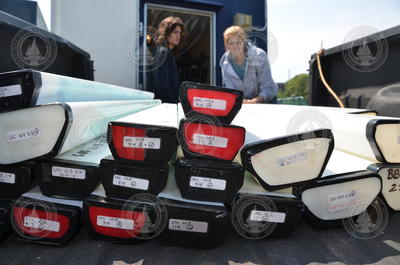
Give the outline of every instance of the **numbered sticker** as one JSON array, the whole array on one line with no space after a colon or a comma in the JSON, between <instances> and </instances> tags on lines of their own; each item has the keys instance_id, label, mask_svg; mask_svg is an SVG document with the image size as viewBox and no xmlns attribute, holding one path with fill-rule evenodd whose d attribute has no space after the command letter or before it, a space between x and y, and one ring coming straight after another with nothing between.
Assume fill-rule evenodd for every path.
<instances>
[{"instance_id":1,"label":"numbered sticker","mask_svg":"<svg viewBox=\"0 0 400 265\"><path fill-rule=\"evenodd\" d=\"M60 231L60 223L55 221L45 220L47 219L42 219L30 216L25 216L24 219L24 225L25 227L32 228L45 231L58 232Z\"/></svg>"},{"instance_id":2,"label":"numbered sticker","mask_svg":"<svg viewBox=\"0 0 400 265\"><path fill-rule=\"evenodd\" d=\"M31 138L39 137L40 136L40 132L38 128L27 128L29 129L24 129L15 131L11 131L7 133L7 138L9 142L12 142L24 140Z\"/></svg>"},{"instance_id":3,"label":"numbered sticker","mask_svg":"<svg viewBox=\"0 0 400 265\"><path fill-rule=\"evenodd\" d=\"M134 221L130 219L125 219L113 217L103 216L97 216L97 224L98 226L109 227L113 228L129 230L133 230L134 226Z\"/></svg>"},{"instance_id":4,"label":"numbered sticker","mask_svg":"<svg viewBox=\"0 0 400 265\"><path fill-rule=\"evenodd\" d=\"M15 184L15 176L16 178L15 174L3 172L0 172L0 182L2 183Z\"/></svg>"},{"instance_id":5,"label":"numbered sticker","mask_svg":"<svg viewBox=\"0 0 400 265\"><path fill-rule=\"evenodd\" d=\"M228 143L228 139L223 137L212 136L208 135L200 134L194 134L193 137L193 143L195 144L209 146L215 147L226 148Z\"/></svg>"},{"instance_id":6,"label":"numbered sticker","mask_svg":"<svg viewBox=\"0 0 400 265\"><path fill-rule=\"evenodd\" d=\"M226 186L226 180L212 178L208 178L196 176L192 176L190 179L190 187L201 188L205 189L218 190L225 190Z\"/></svg>"},{"instance_id":7,"label":"numbered sticker","mask_svg":"<svg viewBox=\"0 0 400 265\"><path fill-rule=\"evenodd\" d=\"M251 221L262 222L282 223L284 223L285 222L286 214L281 212L274 212L266 211L252 210L250 215L250 219Z\"/></svg>"},{"instance_id":8,"label":"numbered sticker","mask_svg":"<svg viewBox=\"0 0 400 265\"><path fill-rule=\"evenodd\" d=\"M0 98L15 96L17 95L21 95L22 93L21 85L12 85L10 86L6 86L0 87Z\"/></svg>"},{"instance_id":9,"label":"numbered sticker","mask_svg":"<svg viewBox=\"0 0 400 265\"><path fill-rule=\"evenodd\" d=\"M123 139L123 146L129 148L134 148L153 149L160 149L161 141L161 139L157 138L137 137L131 137L125 136Z\"/></svg>"},{"instance_id":10,"label":"numbered sticker","mask_svg":"<svg viewBox=\"0 0 400 265\"><path fill-rule=\"evenodd\" d=\"M119 175L114 175L113 178L113 185L125 187L135 189L144 190L148 190L149 186L149 182L148 180L131 177Z\"/></svg>"},{"instance_id":11,"label":"numbered sticker","mask_svg":"<svg viewBox=\"0 0 400 265\"><path fill-rule=\"evenodd\" d=\"M210 109L221 110L226 110L226 106L227 104L226 100L214 99L205 98L199 97L194 97L193 100L193 105L194 107Z\"/></svg>"},{"instance_id":12,"label":"numbered sticker","mask_svg":"<svg viewBox=\"0 0 400 265\"><path fill-rule=\"evenodd\" d=\"M207 233L208 229L208 223L206 222L202 222L186 220L176 219L170 219L169 222L169 229L172 230L181 231L192 232L203 233Z\"/></svg>"},{"instance_id":13,"label":"numbered sticker","mask_svg":"<svg viewBox=\"0 0 400 265\"><path fill-rule=\"evenodd\" d=\"M281 158L276 160L277 165L281 167L283 167L291 164L296 163L303 161L307 159L307 152L304 152L304 151L285 157Z\"/></svg>"},{"instance_id":14,"label":"numbered sticker","mask_svg":"<svg viewBox=\"0 0 400 265\"><path fill-rule=\"evenodd\" d=\"M379 173L382 179L382 193L390 207L397 211L400 210L400 168L382 168Z\"/></svg>"},{"instance_id":15,"label":"numbered sticker","mask_svg":"<svg viewBox=\"0 0 400 265\"><path fill-rule=\"evenodd\" d=\"M59 177L67 178L78 179L84 180L86 177L86 171L82 169L70 168L53 166L52 169L52 176Z\"/></svg>"},{"instance_id":16,"label":"numbered sticker","mask_svg":"<svg viewBox=\"0 0 400 265\"><path fill-rule=\"evenodd\" d=\"M356 190L355 192L354 190L350 192L344 192L336 194L331 195L330 194L328 198L329 208L329 212L334 212L344 210L353 207L357 202Z\"/></svg>"}]
</instances>

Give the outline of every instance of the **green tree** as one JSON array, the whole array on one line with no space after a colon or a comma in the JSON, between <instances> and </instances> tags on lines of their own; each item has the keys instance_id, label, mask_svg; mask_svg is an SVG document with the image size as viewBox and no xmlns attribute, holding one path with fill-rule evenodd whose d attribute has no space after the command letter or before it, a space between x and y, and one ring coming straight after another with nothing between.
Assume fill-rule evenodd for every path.
<instances>
[{"instance_id":1,"label":"green tree","mask_svg":"<svg viewBox=\"0 0 400 265\"><path fill-rule=\"evenodd\" d=\"M280 98L294 97L301 96L307 99L308 95L308 74L299 74L294 77L286 82L285 85L285 90L283 91L279 91L278 96Z\"/></svg>"}]
</instances>

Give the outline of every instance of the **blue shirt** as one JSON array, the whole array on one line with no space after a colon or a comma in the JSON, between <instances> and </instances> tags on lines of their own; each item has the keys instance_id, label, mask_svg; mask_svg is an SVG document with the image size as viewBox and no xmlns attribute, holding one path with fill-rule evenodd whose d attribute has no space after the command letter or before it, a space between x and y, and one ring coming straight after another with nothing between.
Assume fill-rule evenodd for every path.
<instances>
[{"instance_id":1,"label":"blue shirt","mask_svg":"<svg viewBox=\"0 0 400 265\"><path fill-rule=\"evenodd\" d=\"M246 57L242 64L237 64L229 55L229 61L233 68L235 72L241 80L243 80L245 73L246 65L247 61Z\"/></svg>"}]
</instances>

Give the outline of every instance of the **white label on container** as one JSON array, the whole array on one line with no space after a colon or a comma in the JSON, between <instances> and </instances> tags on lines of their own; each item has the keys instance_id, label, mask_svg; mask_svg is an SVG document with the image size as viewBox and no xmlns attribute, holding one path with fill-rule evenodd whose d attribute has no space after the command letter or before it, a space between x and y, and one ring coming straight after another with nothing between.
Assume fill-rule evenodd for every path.
<instances>
[{"instance_id":1,"label":"white label on container","mask_svg":"<svg viewBox=\"0 0 400 265\"><path fill-rule=\"evenodd\" d=\"M21 85L12 85L10 86L6 86L0 87L0 98L9 97L13 96L20 95L22 94Z\"/></svg>"},{"instance_id":2,"label":"white label on container","mask_svg":"<svg viewBox=\"0 0 400 265\"><path fill-rule=\"evenodd\" d=\"M11 131L7 133L7 138L9 142L11 142L29 139L29 138L38 137L40 136L40 132L38 128L27 128L29 129L24 129L15 131Z\"/></svg>"},{"instance_id":3,"label":"white label on container","mask_svg":"<svg viewBox=\"0 0 400 265\"><path fill-rule=\"evenodd\" d=\"M138 137L131 137L125 136L123 139L123 146L129 148L134 148L153 149L160 149L161 141L161 139L159 138Z\"/></svg>"},{"instance_id":4,"label":"white label on container","mask_svg":"<svg viewBox=\"0 0 400 265\"><path fill-rule=\"evenodd\" d=\"M348 192L343 192L331 195L330 194L328 198L329 208L329 212L334 212L339 211L353 207L356 203L357 202L356 191L352 190L354 191Z\"/></svg>"},{"instance_id":5,"label":"white label on container","mask_svg":"<svg viewBox=\"0 0 400 265\"><path fill-rule=\"evenodd\" d=\"M195 144L209 146L217 147L226 148L228 143L228 138L213 136L201 134L194 134L193 137L193 143Z\"/></svg>"},{"instance_id":6,"label":"white label on container","mask_svg":"<svg viewBox=\"0 0 400 265\"><path fill-rule=\"evenodd\" d=\"M303 161L307 159L307 152L303 151L304 152L301 152L284 157L276 160L277 165L281 167L282 167L295 163Z\"/></svg>"},{"instance_id":7,"label":"white label on container","mask_svg":"<svg viewBox=\"0 0 400 265\"><path fill-rule=\"evenodd\" d=\"M15 174L3 172L0 172L0 182L3 183L15 184Z\"/></svg>"},{"instance_id":8,"label":"white label on container","mask_svg":"<svg viewBox=\"0 0 400 265\"><path fill-rule=\"evenodd\" d=\"M134 228L134 221L130 219L125 219L114 217L102 216L98 215L100 216L97 216L97 224L98 226L109 227L120 229L131 230Z\"/></svg>"},{"instance_id":9,"label":"white label on container","mask_svg":"<svg viewBox=\"0 0 400 265\"><path fill-rule=\"evenodd\" d=\"M60 230L60 223L55 221L45 220L47 219L42 219L35 217L29 216L25 216L24 219L24 226L27 227L36 229L41 230L56 232L59 232Z\"/></svg>"},{"instance_id":10,"label":"white label on container","mask_svg":"<svg viewBox=\"0 0 400 265\"><path fill-rule=\"evenodd\" d=\"M206 222L202 222L186 220L176 219L170 219L169 222L169 228L170 230L183 231L190 232L207 233L208 229L208 223Z\"/></svg>"},{"instance_id":11,"label":"white label on container","mask_svg":"<svg viewBox=\"0 0 400 265\"><path fill-rule=\"evenodd\" d=\"M194 97L193 100L193 105L194 107L210 109L223 110L227 109L226 108L227 103L226 100L217 99L213 99L198 97Z\"/></svg>"},{"instance_id":12,"label":"white label on container","mask_svg":"<svg viewBox=\"0 0 400 265\"><path fill-rule=\"evenodd\" d=\"M281 212L260 211L256 210L252 210L250 215L250 219L251 221L264 222L280 223L284 223L285 222L286 214Z\"/></svg>"},{"instance_id":13,"label":"white label on container","mask_svg":"<svg viewBox=\"0 0 400 265\"><path fill-rule=\"evenodd\" d=\"M226 180L212 178L208 178L196 176L191 176L190 181L190 187L201 188L205 189L220 190L225 190L226 186Z\"/></svg>"},{"instance_id":14,"label":"white label on container","mask_svg":"<svg viewBox=\"0 0 400 265\"><path fill-rule=\"evenodd\" d=\"M149 181L144 179L142 179L126 176L118 175L114 175L113 178L113 185L119 186L136 189L143 190L148 190L149 185Z\"/></svg>"},{"instance_id":15,"label":"white label on container","mask_svg":"<svg viewBox=\"0 0 400 265\"><path fill-rule=\"evenodd\" d=\"M70 168L53 166L52 169L52 175L56 177L70 178L75 179L79 179L84 180L86 177L86 171L82 169Z\"/></svg>"}]
</instances>

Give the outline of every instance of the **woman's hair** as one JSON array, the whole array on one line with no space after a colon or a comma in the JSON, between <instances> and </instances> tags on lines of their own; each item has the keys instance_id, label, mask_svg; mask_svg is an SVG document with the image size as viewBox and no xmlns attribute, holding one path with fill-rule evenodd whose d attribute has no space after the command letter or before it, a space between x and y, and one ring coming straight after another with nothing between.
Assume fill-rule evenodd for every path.
<instances>
[{"instance_id":1,"label":"woman's hair","mask_svg":"<svg viewBox=\"0 0 400 265\"><path fill-rule=\"evenodd\" d=\"M245 43L246 39L246 34L244 30L239 26L230 26L223 33L225 48L228 41L231 37L237 36L241 38Z\"/></svg>"},{"instance_id":2,"label":"woman's hair","mask_svg":"<svg viewBox=\"0 0 400 265\"><path fill-rule=\"evenodd\" d=\"M170 16L161 21L161 22L158 28L158 35L159 33L158 39L158 43L164 46L168 46L168 42L167 39L170 34L175 30L175 28L179 26L181 29L181 33L183 37L184 33L184 25L182 21L179 17L176 17ZM182 44L182 39L181 42Z\"/></svg>"}]
</instances>

